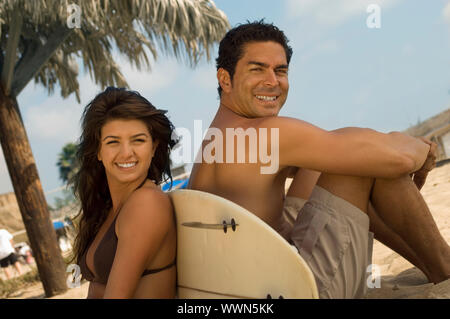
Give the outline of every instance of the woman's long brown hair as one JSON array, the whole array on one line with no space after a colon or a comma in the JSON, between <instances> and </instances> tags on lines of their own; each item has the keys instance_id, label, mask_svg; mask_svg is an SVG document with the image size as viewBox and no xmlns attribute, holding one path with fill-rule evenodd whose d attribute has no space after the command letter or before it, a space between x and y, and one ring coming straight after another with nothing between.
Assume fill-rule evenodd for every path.
<instances>
[{"instance_id":1,"label":"woman's long brown hair","mask_svg":"<svg viewBox=\"0 0 450 319\"><path fill-rule=\"evenodd\" d=\"M74 246L74 258L78 264L81 257L86 251L98 232L100 227L106 219L108 212L112 205L104 167L97 157L100 146L101 129L109 120L118 119L140 120L145 123L153 140L159 142L146 178L153 180L158 184L172 178L170 171L170 150L176 142L172 140L173 125L165 115L166 111L156 109L152 104L138 93L121 88L108 87L105 91L97 95L86 107L82 116L82 132L78 143L77 158L80 168L71 181L73 185L74 192L81 204L78 231Z\"/></svg>"}]
</instances>

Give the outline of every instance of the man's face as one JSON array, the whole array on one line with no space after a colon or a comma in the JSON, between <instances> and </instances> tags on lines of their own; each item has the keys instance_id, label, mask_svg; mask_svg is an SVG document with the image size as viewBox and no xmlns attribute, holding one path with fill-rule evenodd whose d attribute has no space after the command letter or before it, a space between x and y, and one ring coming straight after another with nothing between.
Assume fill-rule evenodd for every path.
<instances>
[{"instance_id":1,"label":"man's face","mask_svg":"<svg viewBox=\"0 0 450 319\"><path fill-rule=\"evenodd\" d=\"M223 86L222 99L225 105L240 115L250 118L272 116L276 116L285 102L287 97L289 87L288 78L288 65L284 48L280 44L270 41L265 42L252 42L244 46L243 55L236 65L235 73L230 85ZM230 76L226 71L222 69L223 74ZM220 80L220 71L219 73L219 82Z\"/></svg>"}]
</instances>

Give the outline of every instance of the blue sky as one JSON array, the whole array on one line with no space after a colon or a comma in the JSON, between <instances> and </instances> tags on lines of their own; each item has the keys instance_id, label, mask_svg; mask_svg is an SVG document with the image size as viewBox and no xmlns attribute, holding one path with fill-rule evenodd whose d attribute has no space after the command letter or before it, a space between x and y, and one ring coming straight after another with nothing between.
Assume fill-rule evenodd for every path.
<instances>
[{"instance_id":1,"label":"blue sky","mask_svg":"<svg viewBox=\"0 0 450 319\"><path fill-rule=\"evenodd\" d=\"M280 114L302 119L328 130L348 126L368 127L384 132L403 130L450 107L450 0L423 1L419 0L280 0L215 0L215 4L226 14L232 26L242 22L263 19L272 22L286 32L294 51L289 70L290 88L288 100ZM173 58L161 54L150 70L136 71L122 57L118 57L119 64L131 88L140 92L159 108L167 109L175 126L193 129L194 120L202 120L204 130L210 124L218 105L217 86L214 61L203 61L194 69ZM47 192L61 186L56 165L58 154L66 142L76 142L79 135L79 122L82 109L100 90L83 70L80 64L81 104L72 96L64 100L60 97L58 88L52 96L41 86L30 83L19 96L18 100L44 189ZM381 29L369 29L365 23L369 15L366 11L369 4L379 4L381 11ZM3 155L0 150L0 193L11 192L12 188ZM50 195L46 198L51 204L54 195Z\"/></svg>"}]
</instances>

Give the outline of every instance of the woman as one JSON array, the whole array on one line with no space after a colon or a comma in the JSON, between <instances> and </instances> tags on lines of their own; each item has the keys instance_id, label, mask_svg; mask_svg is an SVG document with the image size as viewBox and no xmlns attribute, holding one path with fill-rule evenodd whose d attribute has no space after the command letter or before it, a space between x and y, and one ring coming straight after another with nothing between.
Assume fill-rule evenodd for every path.
<instances>
[{"instance_id":1,"label":"woman","mask_svg":"<svg viewBox=\"0 0 450 319\"><path fill-rule=\"evenodd\" d=\"M172 205L167 195L158 186L165 176L171 179L170 170L170 149L173 145L171 138L173 126L165 115L165 111L158 110L148 101L136 92L110 87L95 97L85 108L82 118L82 132L77 153L80 169L74 178L74 189L81 203L79 231L75 243L75 257L80 266L83 277L90 281L88 298L171 298L175 297L176 277L176 229Z\"/></svg>"}]
</instances>

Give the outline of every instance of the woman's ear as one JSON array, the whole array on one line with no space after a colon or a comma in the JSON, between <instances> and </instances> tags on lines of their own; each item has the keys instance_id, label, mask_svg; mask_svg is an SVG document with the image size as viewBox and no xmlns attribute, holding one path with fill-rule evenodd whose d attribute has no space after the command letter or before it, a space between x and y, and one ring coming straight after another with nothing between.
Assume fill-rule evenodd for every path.
<instances>
[{"instance_id":1,"label":"woman's ear","mask_svg":"<svg viewBox=\"0 0 450 319\"><path fill-rule=\"evenodd\" d=\"M222 68L219 68L217 72L217 76L218 82L223 92L228 93L231 91L231 79L230 75L228 71Z\"/></svg>"}]
</instances>

